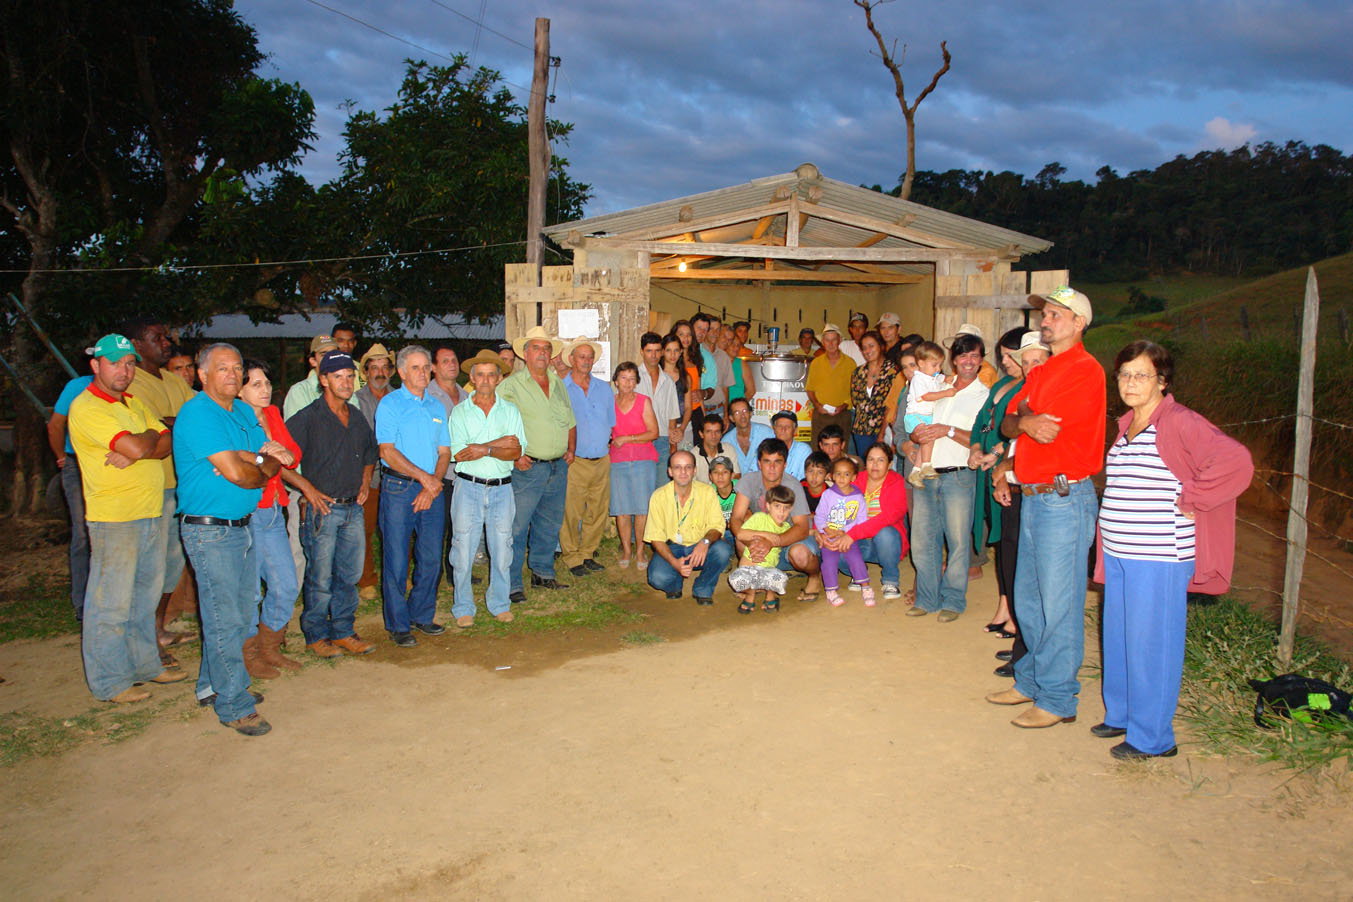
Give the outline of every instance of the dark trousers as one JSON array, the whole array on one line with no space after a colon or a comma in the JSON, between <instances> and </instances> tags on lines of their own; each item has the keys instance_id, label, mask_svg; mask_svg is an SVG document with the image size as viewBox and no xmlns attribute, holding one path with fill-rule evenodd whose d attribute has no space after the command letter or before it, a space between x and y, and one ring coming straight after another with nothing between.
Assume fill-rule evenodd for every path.
<instances>
[{"instance_id":1,"label":"dark trousers","mask_svg":"<svg viewBox=\"0 0 1353 902\"><path fill-rule=\"evenodd\" d=\"M1023 497L1017 486L1012 488L1011 505L1001 509L1001 538L996 546L996 573L999 593L1006 596L1009 602L1010 618L1018 631L1018 617L1014 589L1019 540L1020 510ZM1012 646L1012 662L1024 656L1027 652L1022 633L1018 632Z\"/></svg>"}]
</instances>

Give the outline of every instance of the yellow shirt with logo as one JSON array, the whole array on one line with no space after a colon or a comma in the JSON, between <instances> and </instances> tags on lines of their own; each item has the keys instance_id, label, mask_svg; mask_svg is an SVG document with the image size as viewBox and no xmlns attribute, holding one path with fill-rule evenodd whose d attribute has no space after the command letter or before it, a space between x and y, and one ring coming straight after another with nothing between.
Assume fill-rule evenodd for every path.
<instances>
[{"instance_id":1,"label":"yellow shirt with logo","mask_svg":"<svg viewBox=\"0 0 1353 902\"><path fill-rule=\"evenodd\" d=\"M164 424L147 406L131 394L124 393L121 400L108 396L94 383L72 401L68 421L69 434L79 462L86 506L86 519L95 522L124 522L161 516L164 504L164 470L159 459L142 459L121 470L107 463L106 455L123 435L143 433L148 430L166 431Z\"/></svg>"},{"instance_id":2,"label":"yellow shirt with logo","mask_svg":"<svg viewBox=\"0 0 1353 902\"><path fill-rule=\"evenodd\" d=\"M656 490L650 497L643 541L648 542L661 542L672 541L688 546L697 543L710 531L724 532L725 522L717 494L710 484L692 481L687 502L680 506L676 496L674 482L668 482Z\"/></svg>"},{"instance_id":3,"label":"yellow shirt with logo","mask_svg":"<svg viewBox=\"0 0 1353 902\"><path fill-rule=\"evenodd\" d=\"M176 417L183 404L197 393L180 377L162 368L158 379L138 366L128 391L134 395L161 421ZM177 483L171 454L160 462L164 473L164 489L176 488Z\"/></svg>"}]
</instances>

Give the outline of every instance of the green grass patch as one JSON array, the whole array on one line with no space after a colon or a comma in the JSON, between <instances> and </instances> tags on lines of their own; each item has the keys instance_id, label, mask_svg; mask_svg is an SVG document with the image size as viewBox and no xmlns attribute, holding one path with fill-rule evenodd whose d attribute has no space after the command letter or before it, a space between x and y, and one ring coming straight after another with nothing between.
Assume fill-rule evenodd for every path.
<instances>
[{"instance_id":1,"label":"green grass patch","mask_svg":"<svg viewBox=\"0 0 1353 902\"><path fill-rule=\"evenodd\" d=\"M82 714L65 717L40 716L22 712L0 713L0 767L11 767L31 758L56 756L86 742L118 743L139 735L160 717L166 709L180 705L183 699L173 697L150 700L130 707L101 705L90 708Z\"/></svg>"},{"instance_id":2,"label":"green grass patch","mask_svg":"<svg viewBox=\"0 0 1353 902\"><path fill-rule=\"evenodd\" d=\"M70 585L68 580L47 577L39 574L30 575L25 588L0 593L0 643L21 639L36 639L78 634L79 628L70 605Z\"/></svg>"},{"instance_id":3,"label":"green grass patch","mask_svg":"<svg viewBox=\"0 0 1353 902\"><path fill-rule=\"evenodd\" d=\"M624 634L620 637L623 642L634 645L646 645L662 643L667 641L665 637L648 631L640 630L632 630Z\"/></svg>"},{"instance_id":4,"label":"green grass patch","mask_svg":"<svg viewBox=\"0 0 1353 902\"><path fill-rule=\"evenodd\" d=\"M1277 659L1277 626L1230 595L1209 606L1191 606L1179 711L1206 751L1228 756L1249 755L1299 771L1318 770L1342 760L1353 764L1353 719L1333 717L1309 725L1270 714L1267 719L1274 729L1260 729L1253 721L1256 693L1247 685L1250 678L1265 680L1288 671L1323 679L1347 691L1353 690L1353 669L1313 638L1298 635L1290 667L1283 667Z\"/></svg>"}]
</instances>

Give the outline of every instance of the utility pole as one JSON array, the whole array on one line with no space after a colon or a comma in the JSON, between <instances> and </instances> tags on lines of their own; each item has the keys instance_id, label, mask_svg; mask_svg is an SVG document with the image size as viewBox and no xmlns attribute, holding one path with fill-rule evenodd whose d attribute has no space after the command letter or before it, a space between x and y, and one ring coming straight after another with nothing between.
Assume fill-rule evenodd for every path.
<instances>
[{"instance_id":1,"label":"utility pole","mask_svg":"<svg viewBox=\"0 0 1353 902\"><path fill-rule=\"evenodd\" d=\"M536 18L534 34L534 62L532 84L528 108L529 193L527 231L527 262L536 268L536 284L540 285L540 270L543 254L542 236L544 224L546 195L550 164L550 152L546 130L546 99L548 91L548 68L550 59L549 36L550 19Z\"/></svg>"}]
</instances>

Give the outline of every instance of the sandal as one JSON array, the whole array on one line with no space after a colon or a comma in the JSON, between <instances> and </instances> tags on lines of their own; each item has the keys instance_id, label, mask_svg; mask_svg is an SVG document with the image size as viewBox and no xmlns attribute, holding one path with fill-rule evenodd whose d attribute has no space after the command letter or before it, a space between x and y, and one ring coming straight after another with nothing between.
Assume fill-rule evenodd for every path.
<instances>
[{"instance_id":1,"label":"sandal","mask_svg":"<svg viewBox=\"0 0 1353 902\"><path fill-rule=\"evenodd\" d=\"M993 621L984 626L984 631L990 633L1003 632L1009 621L997 622Z\"/></svg>"},{"instance_id":2,"label":"sandal","mask_svg":"<svg viewBox=\"0 0 1353 902\"><path fill-rule=\"evenodd\" d=\"M629 568L630 564L630 559L626 557L627 558L620 558L618 561L618 566L623 569Z\"/></svg>"},{"instance_id":3,"label":"sandal","mask_svg":"<svg viewBox=\"0 0 1353 902\"><path fill-rule=\"evenodd\" d=\"M739 614L748 614L755 610L755 602L753 601L743 600L739 605L737 609Z\"/></svg>"},{"instance_id":4,"label":"sandal","mask_svg":"<svg viewBox=\"0 0 1353 902\"><path fill-rule=\"evenodd\" d=\"M819 593L815 592L811 593L802 590L797 596L796 600L803 602L814 602L819 598Z\"/></svg>"},{"instance_id":5,"label":"sandal","mask_svg":"<svg viewBox=\"0 0 1353 902\"><path fill-rule=\"evenodd\" d=\"M872 586L866 585L862 587L863 603L865 607L873 607L876 603Z\"/></svg>"},{"instance_id":6,"label":"sandal","mask_svg":"<svg viewBox=\"0 0 1353 902\"><path fill-rule=\"evenodd\" d=\"M833 588L826 591L826 598L833 607L839 607L844 604L845 600L836 589Z\"/></svg>"},{"instance_id":7,"label":"sandal","mask_svg":"<svg viewBox=\"0 0 1353 902\"><path fill-rule=\"evenodd\" d=\"M762 604L762 610L766 612L778 612L780 603L778 597L770 598L769 596Z\"/></svg>"}]
</instances>

